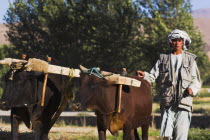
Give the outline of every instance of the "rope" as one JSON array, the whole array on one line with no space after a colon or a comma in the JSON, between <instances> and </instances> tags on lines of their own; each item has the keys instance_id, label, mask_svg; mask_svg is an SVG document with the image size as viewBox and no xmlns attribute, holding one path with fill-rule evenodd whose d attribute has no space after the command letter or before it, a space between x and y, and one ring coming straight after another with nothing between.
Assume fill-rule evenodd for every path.
<instances>
[{"instance_id":1,"label":"rope","mask_svg":"<svg viewBox=\"0 0 210 140\"><path fill-rule=\"evenodd\" d=\"M90 68L92 69L88 69L88 70L84 72L90 75L94 75L100 78L104 78L104 76L100 74L99 70L96 68Z\"/></svg>"},{"instance_id":2,"label":"rope","mask_svg":"<svg viewBox=\"0 0 210 140\"><path fill-rule=\"evenodd\" d=\"M71 79L74 78L74 69L73 68L69 68L69 79L70 77L69 81L73 80Z\"/></svg>"},{"instance_id":3,"label":"rope","mask_svg":"<svg viewBox=\"0 0 210 140\"><path fill-rule=\"evenodd\" d=\"M64 88L64 97L59 106L57 110L54 115L53 115L51 119L51 123L50 127L52 127L62 112L66 106L68 102L68 100L71 100L71 96L68 96L67 93L68 86L70 86L71 81L74 76L74 69L69 68L69 78L65 87Z\"/></svg>"},{"instance_id":4,"label":"rope","mask_svg":"<svg viewBox=\"0 0 210 140\"><path fill-rule=\"evenodd\" d=\"M65 97L69 100L72 98L68 96L67 95L67 90L69 85L70 87L70 84L73 77L74 79L74 69L73 68L69 68L69 78L67 82L66 86L64 90L64 97Z\"/></svg>"}]
</instances>

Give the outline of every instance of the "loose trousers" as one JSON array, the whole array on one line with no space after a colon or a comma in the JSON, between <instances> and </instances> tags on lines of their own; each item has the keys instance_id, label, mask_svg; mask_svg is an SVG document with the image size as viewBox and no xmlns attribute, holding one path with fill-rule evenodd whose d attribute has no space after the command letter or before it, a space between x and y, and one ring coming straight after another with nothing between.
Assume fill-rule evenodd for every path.
<instances>
[{"instance_id":1,"label":"loose trousers","mask_svg":"<svg viewBox=\"0 0 210 140\"><path fill-rule=\"evenodd\" d=\"M162 110L162 118L161 129L160 136L165 137L167 137L172 140L187 140L189 128L190 126L192 113L182 109L180 109L176 107L173 106L168 109L166 109Z\"/></svg>"}]
</instances>

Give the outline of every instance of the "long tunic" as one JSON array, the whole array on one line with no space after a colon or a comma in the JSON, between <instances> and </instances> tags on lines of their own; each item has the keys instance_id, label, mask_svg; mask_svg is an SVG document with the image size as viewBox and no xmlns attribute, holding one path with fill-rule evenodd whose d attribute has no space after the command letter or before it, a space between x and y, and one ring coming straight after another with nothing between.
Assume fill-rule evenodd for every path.
<instances>
[{"instance_id":1,"label":"long tunic","mask_svg":"<svg viewBox=\"0 0 210 140\"><path fill-rule=\"evenodd\" d=\"M182 54L178 55L174 55L171 53L163 54L163 58L167 58L167 60L161 59L161 56L160 58L150 72L151 73L145 72L145 76L144 79L151 83L156 81L155 80L161 75L159 74L163 74L163 80L162 85L165 89L169 88L167 84L163 82L167 81L171 82L173 88L172 92L175 96L176 97L180 99L181 100L176 100L176 103L178 103L180 108L183 108L189 111L192 111L192 97L188 96L184 97L183 95L187 88L191 88L193 92L193 96L197 94L201 87L200 77L197 65L195 59L196 55L187 52L182 50ZM164 68L164 65L166 65L166 68ZM168 71L169 75L166 75Z\"/></svg>"}]
</instances>

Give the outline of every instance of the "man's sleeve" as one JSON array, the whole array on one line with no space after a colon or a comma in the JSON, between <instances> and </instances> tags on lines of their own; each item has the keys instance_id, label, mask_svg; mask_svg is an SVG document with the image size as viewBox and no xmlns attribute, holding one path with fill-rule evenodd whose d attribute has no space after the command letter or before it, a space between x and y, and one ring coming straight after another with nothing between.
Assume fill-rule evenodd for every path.
<instances>
[{"instance_id":1,"label":"man's sleeve","mask_svg":"<svg viewBox=\"0 0 210 140\"><path fill-rule=\"evenodd\" d=\"M148 81L150 83L156 82L154 81L158 78L159 74L159 70L160 60L158 60L155 65L150 72L151 73L145 72L145 74L144 79Z\"/></svg>"},{"instance_id":2,"label":"man's sleeve","mask_svg":"<svg viewBox=\"0 0 210 140\"><path fill-rule=\"evenodd\" d=\"M192 75L192 81L189 86L189 88L191 88L193 92L194 97L197 93L198 93L201 88L201 83L200 74L197 66L196 61L193 63L191 77Z\"/></svg>"}]
</instances>

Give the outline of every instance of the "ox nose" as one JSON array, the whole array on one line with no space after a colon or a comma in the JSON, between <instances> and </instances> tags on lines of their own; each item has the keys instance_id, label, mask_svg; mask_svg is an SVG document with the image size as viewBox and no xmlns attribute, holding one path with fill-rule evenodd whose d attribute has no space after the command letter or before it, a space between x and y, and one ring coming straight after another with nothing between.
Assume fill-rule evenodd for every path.
<instances>
[{"instance_id":1,"label":"ox nose","mask_svg":"<svg viewBox=\"0 0 210 140\"><path fill-rule=\"evenodd\" d=\"M79 108L81 107L81 103L76 103L76 107Z\"/></svg>"},{"instance_id":2,"label":"ox nose","mask_svg":"<svg viewBox=\"0 0 210 140\"><path fill-rule=\"evenodd\" d=\"M74 110L80 110L81 107L81 103L72 103L71 105Z\"/></svg>"}]
</instances>

